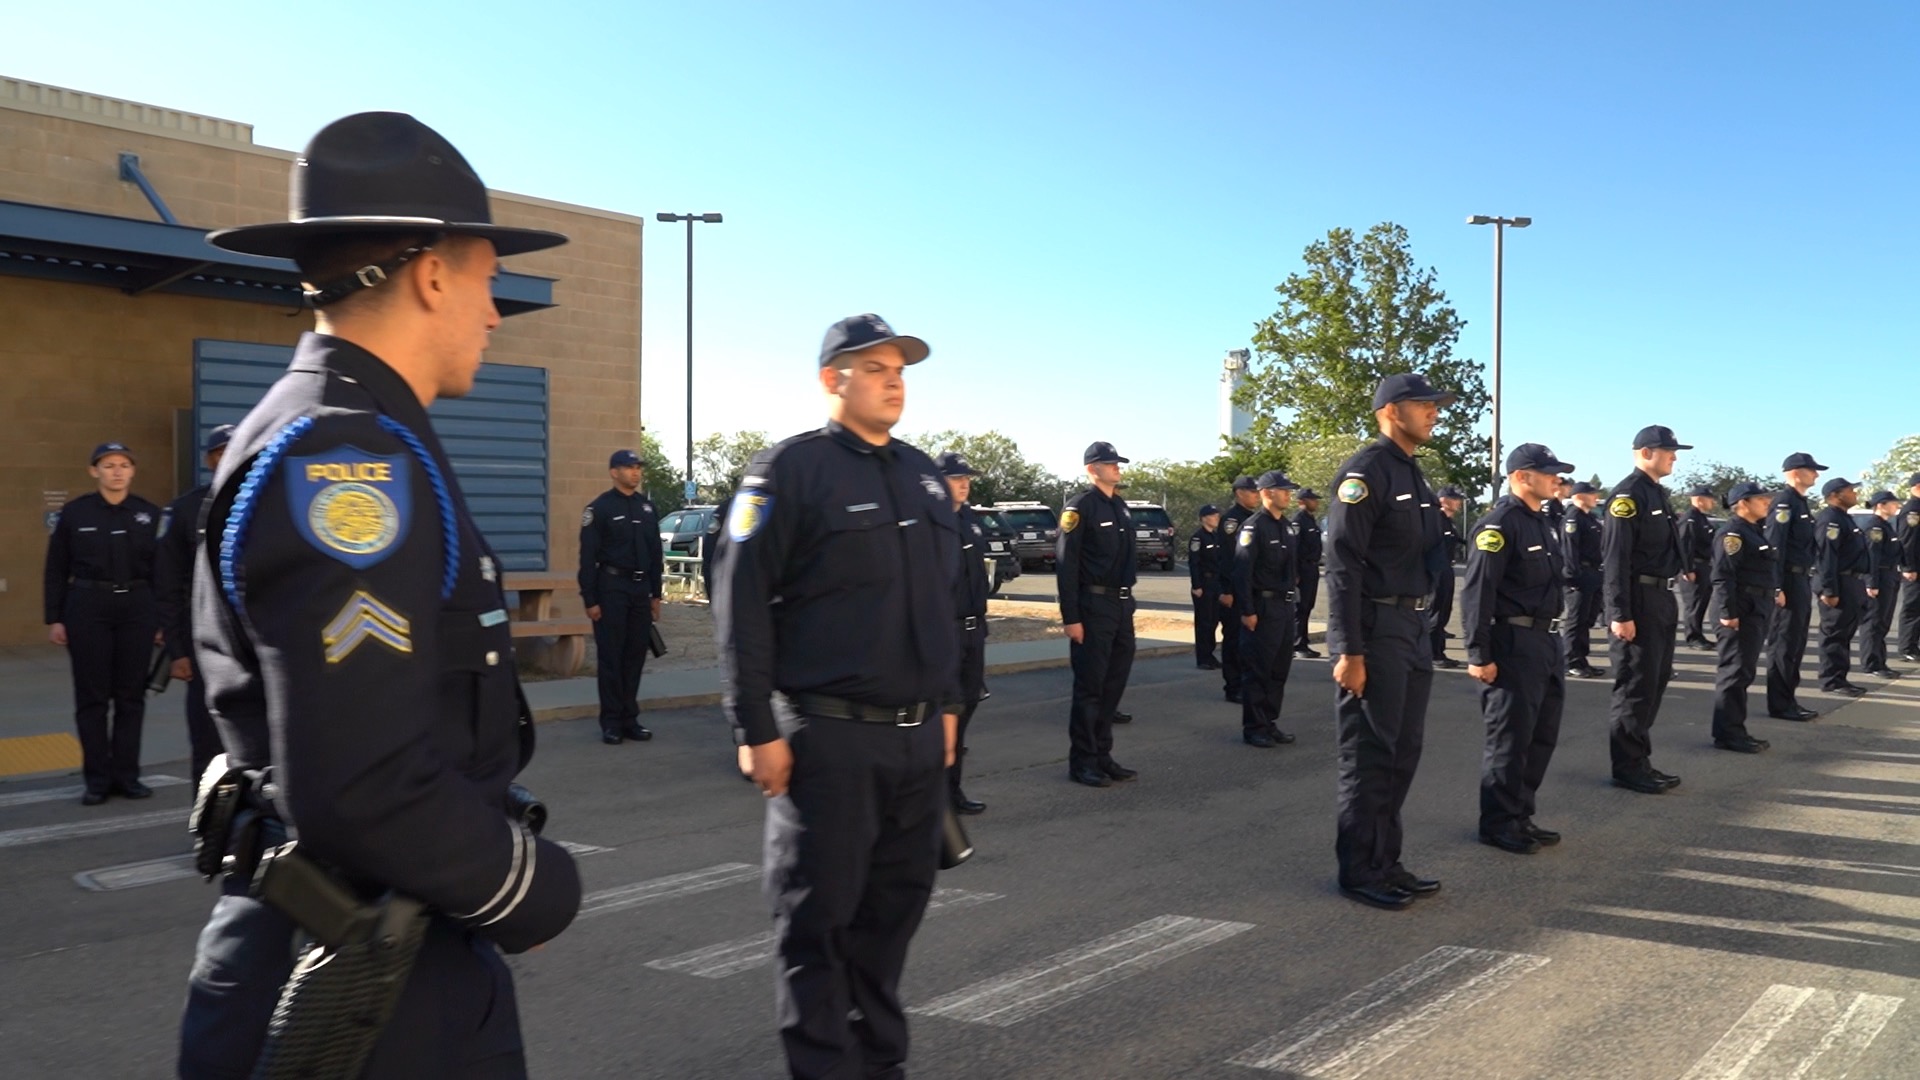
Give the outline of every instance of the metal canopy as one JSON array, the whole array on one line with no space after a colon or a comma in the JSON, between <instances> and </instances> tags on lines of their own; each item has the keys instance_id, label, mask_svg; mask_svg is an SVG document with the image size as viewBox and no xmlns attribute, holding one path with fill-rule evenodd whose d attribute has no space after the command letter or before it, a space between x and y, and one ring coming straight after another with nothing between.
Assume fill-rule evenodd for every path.
<instances>
[{"instance_id":1,"label":"metal canopy","mask_svg":"<svg viewBox=\"0 0 1920 1080\"><path fill-rule=\"evenodd\" d=\"M206 243L203 230L192 227L0 200L0 274L27 276L115 288L135 297L153 291L290 307L304 305L298 272L291 261L228 252ZM509 316L553 307L552 279L502 271L494 282L494 297L502 316Z\"/></svg>"}]
</instances>

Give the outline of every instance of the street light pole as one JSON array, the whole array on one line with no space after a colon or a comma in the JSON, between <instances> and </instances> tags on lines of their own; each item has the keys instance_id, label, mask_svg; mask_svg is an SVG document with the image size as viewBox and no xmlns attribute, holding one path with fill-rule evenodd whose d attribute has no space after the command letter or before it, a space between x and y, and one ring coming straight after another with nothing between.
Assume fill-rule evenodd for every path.
<instances>
[{"instance_id":1,"label":"street light pole","mask_svg":"<svg viewBox=\"0 0 1920 1080\"><path fill-rule=\"evenodd\" d=\"M1492 427L1490 445L1490 464L1491 492L1497 497L1502 473L1500 455L1501 431L1503 265L1504 227L1525 228L1533 222L1530 217L1495 217L1475 214L1467 219L1468 225L1494 225L1494 277L1492 379Z\"/></svg>"},{"instance_id":2,"label":"street light pole","mask_svg":"<svg viewBox=\"0 0 1920 1080\"><path fill-rule=\"evenodd\" d=\"M672 223L683 221L687 223L687 246L686 300L687 312L686 338L687 372L686 411L686 466L683 501L692 502L697 490L693 476L693 446L694 440L693 417L693 385L694 363L693 338L694 294L693 290L694 270L694 222L721 224L723 217L720 213L678 214L661 212L655 216L658 221Z\"/></svg>"}]
</instances>

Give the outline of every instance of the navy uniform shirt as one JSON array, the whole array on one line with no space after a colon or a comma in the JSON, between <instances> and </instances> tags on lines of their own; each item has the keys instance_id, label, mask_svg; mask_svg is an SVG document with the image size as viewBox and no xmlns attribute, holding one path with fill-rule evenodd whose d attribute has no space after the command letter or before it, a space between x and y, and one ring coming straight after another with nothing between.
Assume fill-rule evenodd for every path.
<instances>
[{"instance_id":1,"label":"navy uniform shirt","mask_svg":"<svg viewBox=\"0 0 1920 1080\"><path fill-rule=\"evenodd\" d=\"M1790 487L1777 493L1770 505L1766 529L1768 540L1778 555L1777 571L1782 583L1786 575L1796 573L1804 574L1813 567L1815 558L1815 535L1810 504L1806 497Z\"/></svg>"},{"instance_id":2,"label":"navy uniform shirt","mask_svg":"<svg viewBox=\"0 0 1920 1080\"><path fill-rule=\"evenodd\" d=\"M1200 527L1195 530L1188 541L1191 588L1212 591L1220 591L1222 578L1226 576L1228 568L1223 557L1223 541L1221 532Z\"/></svg>"},{"instance_id":3,"label":"navy uniform shirt","mask_svg":"<svg viewBox=\"0 0 1920 1080\"><path fill-rule=\"evenodd\" d=\"M1064 624L1082 623L1082 590L1089 586L1112 588L1132 587L1137 579L1135 535L1123 495L1118 491L1109 497L1096 488L1087 489L1068 499L1061 516L1056 558L1057 591Z\"/></svg>"},{"instance_id":4,"label":"navy uniform shirt","mask_svg":"<svg viewBox=\"0 0 1920 1080\"><path fill-rule=\"evenodd\" d=\"M1900 553L1897 567L1903 572L1920 572L1920 495L1908 499L1903 505L1897 519L1897 533Z\"/></svg>"},{"instance_id":5,"label":"navy uniform shirt","mask_svg":"<svg viewBox=\"0 0 1920 1080\"><path fill-rule=\"evenodd\" d=\"M953 599L960 558L957 518L937 466L925 453L897 439L876 447L831 421L822 429L795 436L755 456L730 506L725 539L716 563L715 630L726 677L724 706L741 745L761 745L782 737L773 712L772 694L813 693L886 708L934 703L953 713L963 699L959 679L960 645Z\"/></svg>"},{"instance_id":6,"label":"navy uniform shirt","mask_svg":"<svg viewBox=\"0 0 1920 1080\"><path fill-rule=\"evenodd\" d=\"M1712 545L1715 528L1713 521L1706 513L1694 507L1690 507L1678 520L1678 541L1681 549L1684 572L1703 573L1708 572L1712 556Z\"/></svg>"},{"instance_id":7,"label":"navy uniform shirt","mask_svg":"<svg viewBox=\"0 0 1920 1080\"><path fill-rule=\"evenodd\" d=\"M154 591L158 615L169 659L189 658L192 654L191 613L190 598L195 558L204 540L200 514L210 486L202 484L181 495L166 507L160 520L154 571Z\"/></svg>"},{"instance_id":8,"label":"navy uniform shirt","mask_svg":"<svg viewBox=\"0 0 1920 1080\"><path fill-rule=\"evenodd\" d=\"M107 582L116 585L152 581L157 529L163 512L154 504L130 492L116 506L96 492L76 498L61 508L50 535L44 569L43 606L46 625L62 622L71 580Z\"/></svg>"},{"instance_id":9,"label":"navy uniform shirt","mask_svg":"<svg viewBox=\"0 0 1920 1080\"><path fill-rule=\"evenodd\" d=\"M981 617L983 627L991 588L984 563L989 554L985 531L973 507L964 505L955 512L961 548L961 569L954 582L953 600L956 617Z\"/></svg>"},{"instance_id":10,"label":"navy uniform shirt","mask_svg":"<svg viewBox=\"0 0 1920 1080\"><path fill-rule=\"evenodd\" d=\"M1882 519L1877 516L1866 531L1869 545L1871 583L1877 588L1881 587L1885 576L1897 573L1900 557L1900 539L1896 532L1895 521Z\"/></svg>"},{"instance_id":11,"label":"navy uniform shirt","mask_svg":"<svg viewBox=\"0 0 1920 1080\"><path fill-rule=\"evenodd\" d=\"M1321 525L1312 512L1302 508L1291 519L1296 539L1296 555L1301 578L1318 573L1323 554L1324 541Z\"/></svg>"},{"instance_id":12,"label":"navy uniform shirt","mask_svg":"<svg viewBox=\"0 0 1920 1080\"><path fill-rule=\"evenodd\" d=\"M1334 656L1366 653L1363 604L1376 599L1432 596L1438 574L1445 571L1444 524L1433 493L1415 460L1384 435L1346 460L1335 474L1336 489L1326 525L1330 539L1326 552L1325 577L1328 599L1328 648Z\"/></svg>"},{"instance_id":13,"label":"navy uniform shirt","mask_svg":"<svg viewBox=\"0 0 1920 1080\"><path fill-rule=\"evenodd\" d=\"M1232 595L1232 581L1234 562L1231 554L1239 531L1253 514L1265 512L1257 506L1251 509L1239 505L1237 501L1223 513L1220 530L1223 547L1218 563L1218 590L1225 595Z\"/></svg>"},{"instance_id":14,"label":"navy uniform shirt","mask_svg":"<svg viewBox=\"0 0 1920 1080\"><path fill-rule=\"evenodd\" d=\"M616 488L602 493L590 503L582 514L578 579L584 603L588 607L598 606L601 583L609 578L599 568L616 569L630 581L634 572L643 573L650 597L661 598L664 563L658 516L652 503L642 490L626 496Z\"/></svg>"},{"instance_id":15,"label":"navy uniform shirt","mask_svg":"<svg viewBox=\"0 0 1920 1080\"><path fill-rule=\"evenodd\" d=\"M1233 557L1233 595L1249 599L1235 611L1241 617L1258 614L1258 593L1278 593L1280 599L1297 600L1298 566L1294 528L1285 518L1276 518L1264 509L1248 519L1239 530Z\"/></svg>"},{"instance_id":16,"label":"navy uniform shirt","mask_svg":"<svg viewBox=\"0 0 1920 1080\"><path fill-rule=\"evenodd\" d=\"M1828 505L1816 517L1816 592L1822 596L1840 596L1840 581L1843 574L1866 575L1872 568L1869 538L1854 522L1850 513L1837 506Z\"/></svg>"},{"instance_id":17,"label":"navy uniform shirt","mask_svg":"<svg viewBox=\"0 0 1920 1080\"><path fill-rule=\"evenodd\" d=\"M1465 550L1465 539L1462 533L1462 526L1457 516L1447 515L1443 510L1441 514L1443 526L1443 539L1445 543L1445 559L1449 567ZM1461 513L1465 513L1463 505Z\"/></svg>"},{"instance_id":18,"label":"navy uniform shirt","mask_svg":"<svg viewBox=\"0 0 1920 1080\"><path fill-rule=\"evenodd\" d=\"M1608 622L1631 622L1637 618L1634 599L1639 577L1672 578L1680 573L1683 565L1676 532L1669 513L1669 501L1665 488L1647 474L1637 468L1612 489L1603 526L1602 559L1604 575L1603 598Z\"/></svg>"},{"instance_id":19,"label":"navy uniform shirt","mask_svg":"<svg viewBox=\"0 0 1920 1080\"><path fill-rule=\"evenodd\" d=\"M1601 569L1603 558L1602 541L1604 528L1597 514L1575 505L1566 508L1564 522L1559 526L1563 536L1562 549L1565 579L1576 582L1587 574Z\"/></svg>"},{"instance_id":20,"label":"navy uniform shirt","mask_svg":"<svg viewBox=\"0 0 1920 1080\"><path fill-rule=\"evenodd\" d=\"M206 511L208 541L195 565L194 603L195 666L232 765L273 771L265 796L296 831L302 851L349 876L415 897L512 953L546 941L564 929L578 909L582 888L569 852L512 821L502 812L508 785L533 754L532 722L517 680L497 562L475 525L444 451L418 398L398 373L367 351L339 337L303 334L288 370L239 426L217 471Z\"/></svg>"},{"instance_id":21,"label":"navy uniform shirt","mask_svg":"<svg viewBox=\"0 0 1920 1080\"><path fill-rule=\"evenodd\" d=\"M1570 514L1578 510L1577 505L1565 503L1557 499L1550 499L1543 502L1543 512L1549 521L1557 530L1561 530Z\"/></svg>"},{"instance_id":22,"label":"navy uniform shirt","mask_svg":"<svg viewBox=\"0 0 1920 1080\"><path fill-rule=\"evenodd\" d=\"M1494 619L1517 616L1533 618L1543 631L1562 612L1562 551L1552 523L1544 512L1531 509L1519 498L1510 494L1502 496L1474 528L1461 599L1462 623L1469 663L1480 666L1498 661L1493 650Z\"/></svg>"},{"instance_id":23,"label":"navy uniform shirt","mask_svg":"<svg viewBox=\"0 0 1920 1080\"><path fill-rule=\"evenodd\" d=\"M1734 514L1714 535L1711 568L1712 595L1710 616L1712 620L1770 617L1775 606L1778 553L1769 543L1760 528Z\"/></svg>"}]
</instances>

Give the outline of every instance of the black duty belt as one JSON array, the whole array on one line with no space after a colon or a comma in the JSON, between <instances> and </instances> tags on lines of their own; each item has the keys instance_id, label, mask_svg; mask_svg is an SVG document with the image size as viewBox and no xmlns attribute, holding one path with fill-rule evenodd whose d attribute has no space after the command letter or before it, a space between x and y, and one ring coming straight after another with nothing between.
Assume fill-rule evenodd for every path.
<instances>
[{"instance_id":1,"label":"black duty belt","mask_svg":"<svg viewBox=\"0 0 1920 1080\"><path fill-rule=\"evenodd\" d=\"M1372 603L1417 611L1425 611L1429 606L1429 597L1395 596L1397 597L1374 597L1368 598Z\"/></svg>"},{"instance_id":2,"label":"black duty belt","mask_svg":"<svg viewBox=\"0 0 1920 1080\"><path fill-rule=\"evenodd\" d=\"M979 616L966 616L959 618L960 628L963 632L977 630L983 623L983 617Z\"/></svg>"},{"instance_id":3,"label":"black duty belt","mask_svg":"<svg viewBox=\"0 0 1920 1080\"><path fill-rule=\"evenodd\" d=\"M1675 579L1671 577L1661 577L1641 574L1635 576L1635 581L1640 584L1669 588L1673 585Z\"/></svg>"},{"instance_id":4,"label":"black duty belt","mask_svg":"<svg viewBox=\"0 0 1920 1080\"><path fill-rule=\"evenodd\" d=\"M622 579L638 581L644 581L647 575L645 571L633 570L606 565L601 565L599 569L601 573L607 576Z\"/></svg>"},{"instance_id":5,"label":"black duty belt","mask_svg":"<svg viewBox=\"0 0 1920 1080\"><path fill-rule=\"evenodd\" d=\"M145 588L151 584L145 580L135 580L123 583L117 583L93 579L75 579L69 581L70 587L116 593L127 593L136 588Z\"/></svg>"},{"instance_id":6,"label":"black duty belt","mask_svg":"<svg viewBox=\"0 0 1920 1080\"><path fill-rule=\"evenodd\" d=\"M1872 577L1871 573L1866 571L1842 571L1843 576L1862 579Z\"/></svg>"},{"instance_id":7,"label":"black duty belt","mask_svg":"<svg viewBox=\"0 0 1920 1080\"><path fill-rule=\"evenodd\" d=\"M1085 591L1097 595L1114 595L1121 599L1133 599L1132 587L1128 586L1114 587L1088 585L1083 587Z\"/></svg>"},{"instance_id":8,"label":"black duty belt","mask_svg":"<svg viewBox=\"0 0 1920 1080\"><path fill-rule=\"evenodd\" d=\"M1557 633L1562 629L1563 620L1560 616L1550 619L1527 616L1497 616L1495 622L1552 633Z\"/></svg>"},{"instance_id":9,"label":"black duty belt","mask_svg":"<svg viewBox=\"0 0 1920 1080\"><path fill-rule=\"evenodd\" d=\"M1771 597L1775 591L1771 586L1739 586L1741 592L1760 597Z\"/></svg>"},{"instance_id":10,"label":"black duty belt","mask_svg":"<svg viewBox=\"0 0 1920 1080\"><path fill-rule=\"evenodd\" d=\"M1802 565L1798 565L1788 564L1786 569L1789 574L1807 574L1811 572L1811 567Z\"/></svg>"},{"instance_id":11,"label":"black duty belt","mask_svg":"<svg viewBox=\"0 0 1920 1080\"><path fill-rule=\"evenodd\" d=\"M901 707L877 706L825 695L798 693L786 696L797 711L808 716L876 723L884 723L900 727L916 727L937 714L938 706L932 703L923 702Z\"/></svg>"},{"instance_id":12,"label":"black duty belt","mask_svg":"<svg viewBox=\"0 0 1920 1080\"><path fill-rule=\"evenodd\" d=\"M1297 592L1293 590L1255 590L1255 594L1261 598L1276 598L1291 602L1297 602L1298 598Z\"/></svg>"}]
</instances>

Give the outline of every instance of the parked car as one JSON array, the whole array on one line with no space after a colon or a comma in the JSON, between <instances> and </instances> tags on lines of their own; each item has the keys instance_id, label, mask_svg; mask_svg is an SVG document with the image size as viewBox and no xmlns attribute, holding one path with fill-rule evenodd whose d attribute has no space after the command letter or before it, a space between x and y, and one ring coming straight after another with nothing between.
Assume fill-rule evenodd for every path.
<instances>
[{"instance_id":1,"label":"parked car","mask_svg":"<svg viewBox=\"0 0 1920 1080\"><path fill-rule=\"evenodd\" d=\"M1055 542L1058 536L1058 516L1052 508L1039 502L1004 502L995 504L991 508L1003 525L1014 533L1013 548L1021 567L1027 569L1041 567L1051 571L1056 561Z\"/></svg>"},{"instance_id":2,"label":"parked car","mask_svg":"<svg viewBox=\"0 0 1920 1080\"><path fill-rule=\"evenodd\" d=\"M664 556L698 557L701 553L701 544L718 508L714 505L684 507L669 513L658 523Z\"/></svg>"},{"instance_id":3,"label":"parked car","mask_svg":"<svg viewBox=\"0 0 1920 1080\"><path fill-rule=\"evenodd\" d=\"M1162 570L1172 570L1176 557L1176 530L1166 510L1156 503L1129 500L1126 505L1135 530L1137 558L1142 563L1150 562Z\"/></svg>"},{"instance_id":4,"label":"parked car","mask_svg":"<svg viewBox=\"0 0 1920 1080\"><path fill-rule=\"evenodd\" d=\"M986 556L990 595L997 595L1004 583L1020 576L1022 571L1020 560L1014 552L1015 531L1007 525L993 508L975 506L974 510L980 521L987 538L987 551Z\"/></svg>"}]
</instances>

